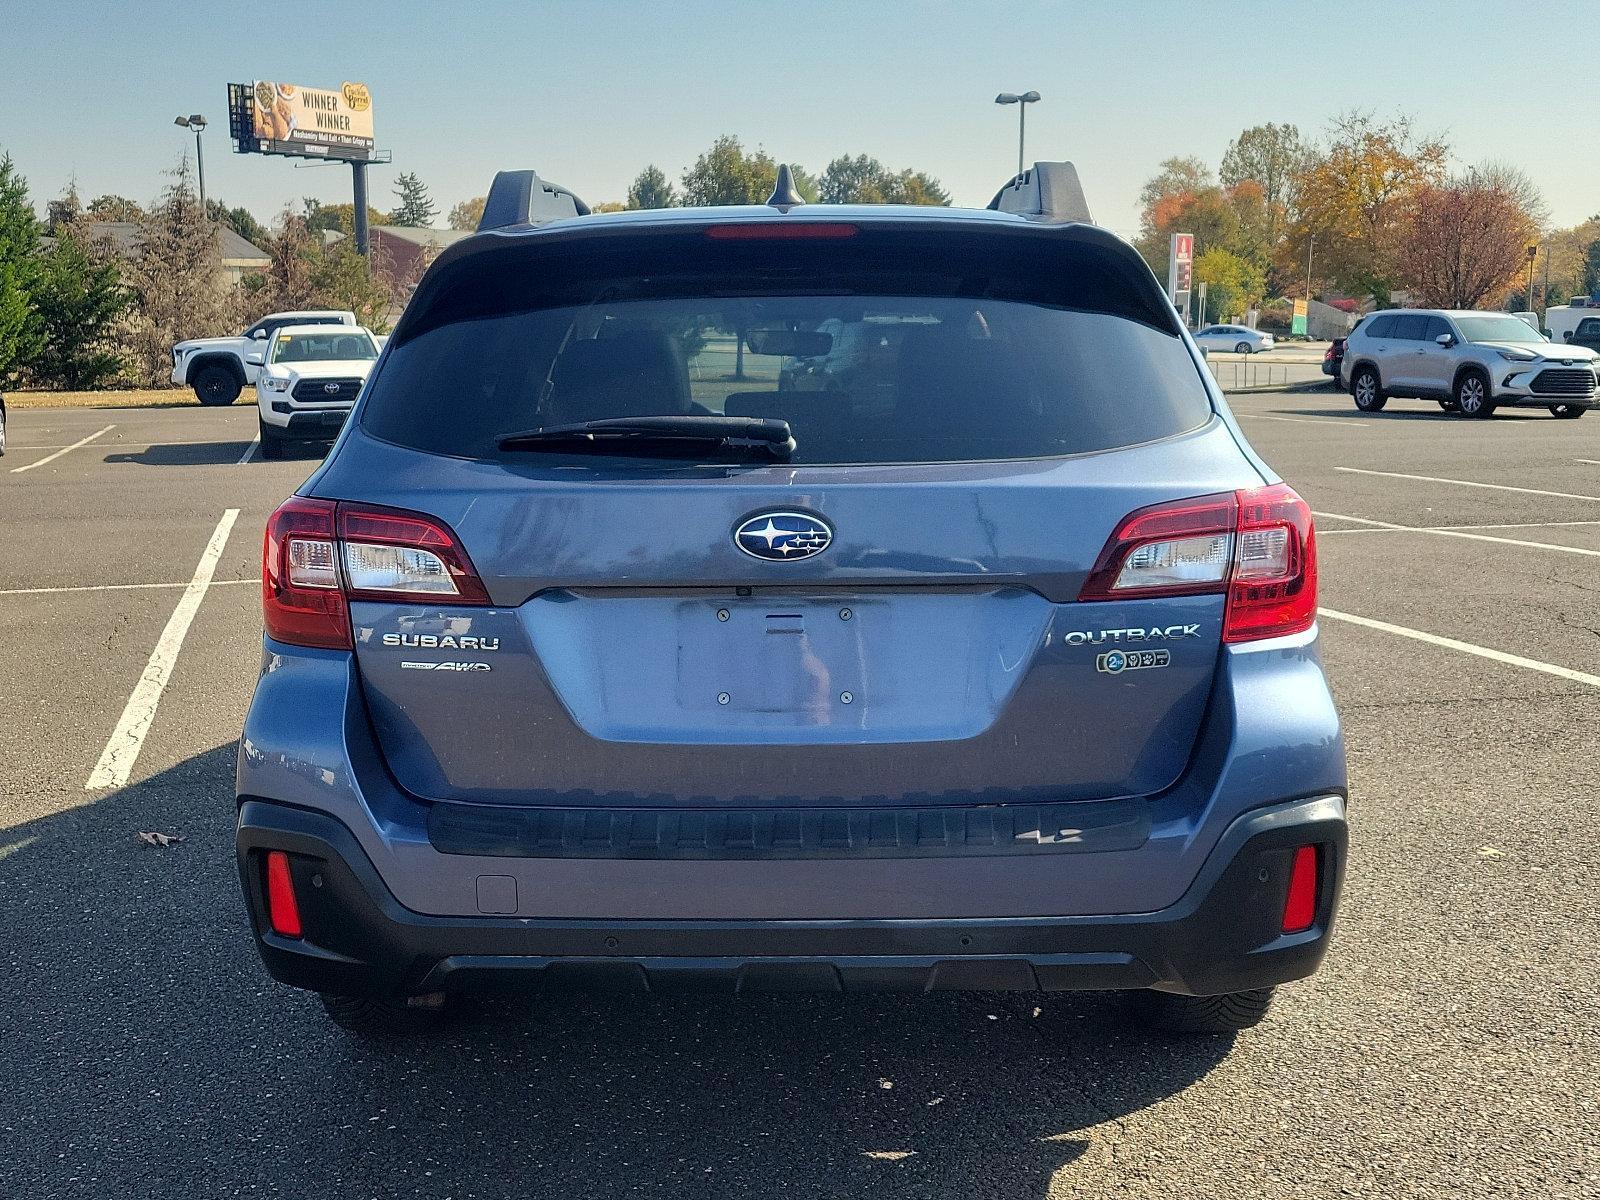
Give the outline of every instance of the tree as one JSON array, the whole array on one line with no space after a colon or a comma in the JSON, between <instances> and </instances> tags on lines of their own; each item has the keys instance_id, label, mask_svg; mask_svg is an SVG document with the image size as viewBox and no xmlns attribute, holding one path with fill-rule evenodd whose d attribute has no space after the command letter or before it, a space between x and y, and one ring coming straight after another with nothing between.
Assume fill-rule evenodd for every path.
<instances>
[{"instance_id":1,"label":"tree","mask_svg":"<svg viewBox=\"0 0 1600 1200\"><path fill-rule=\"evenodd\" d=\"M1266 291L1265 271L1261 265L1221 247L1214 247L1196 256L1193 265L1193 280L1207 285L1207 313L1201 315L1207 321L1232 319L1243 315L1246 310L1259 304Z\"/></svg>"},{"instance_id":2,"label":"tree","mask_svg":"<svg viewBox=\"0 0 1600 1200\"><path fill-rule=\"evenodd\" d=\"M60 197L48 202L45 231L49 235L54 236L61 228L74 226L84 216L84 209L76 188L75 178L68 185Z\"/></svg>"},{"instance_id":3,"label":"tree","mask_svg":"<svg viewBox=\"0 0 1600 1200\"><path fill-rule=\"evenodd\" d=\"M690 205L732 205L764 203L771 194L776 179L777 163L761 148L747 154L737 136L723 134L683 175L684 203ZM806 201L816 201L818 194L817 183L802 167L790 164L796 188Z\"/></svg>"},{"instance_id":4,"label":"tree","mask_svg":"<svg viewBox=\"0 0 1600 1200\"><path fill-rule=\"evenodd\" d=\"M400 202L389 215L389 223L399 226L420 227L430 227L437 214L437 209L424 184L415 173L403 173L398 177L394 191Z\"/></svg>"},{"instance_id":5,"label":"tree","mask_svg":"<svg viewBox=\"0 0 1600 1200\"><path fill-rule=\"evenodd\" d=\"M227 334L236 330L240 316L238 298L223 269L218 228L204 217L193 186L186 157L172 173L174 182L138 223L137 252L125 276L135 299L126 342L132 369L143 384L155 387L170 378L172 345L186 338Z\"/></svg>"},{"instance_id":6,"label":"tree","mask_svg":"<svg viewBox=\"0 0 1600 1200\"><path fill-rule=\"evenodd\" d=\"M590 206L591 213L607 213L627 211L627 206L624 202L614 201L606 201L596 203Z\"/></svg>"},{"instance_id":7,"label":"tree","mask_svg":"<svg viewBox=\"0 0 1600 1200\"><path fill-rule=\"evenodd\" d=\"M1161 201L1176 197L1195 194L1215 184L1210 169L1202 160L1194 157L1173 157L1161 162L1157 175L1146 182L1140 192L1140 204L1142 212L1149 213Z\"/></svg>"},{"instance_id":8,"label":"tree","mask_svg":"<svg viewBox=\"0 0 1600 1200\"><path fill-rule=\"evenodd\" d=\"M487 197L480 196L460 202L453 206L447 217L447 224L450 229L461 231L475 231L482 218L486 203Z\"/></svg>"},{"instance_id":9,"label":"tree","mask_svg":"<svg viewBox=\"0 0 1600 1200\"><path fill-rule=\"evenodd\" d=\"M1297 214L1288 236L1278 248L1278 261L1286 274L1304 269L1310 238L1316 238L1315 259L1324 276L1344 292L1358 296L1371 295L1380 305L1386 304L1399 276L1400 237L1414 200L1422 189L1442 182L1449 148L1438 138L1417 135L1404 115L1382 121L1366 113L1350 113L1333 122L1326 151L1310 158L1292 182L1297 199Z\"/></svg>"},{"instance_id":10,"label":"tree","mask_svg":"<svg viewBox=\"0 0 1600 1200\"><path fill-rule=\"evenodd\" d=\"M276 231L262 244L269 257L268 268L252 283L252 294L259 306L270 310L289 311L314 307L313 271L322 242L320 235L309 228L307 219L287 208L278 218Z\"/></svg>"},{"instance_id":11,"label":"tree","mask_svg":"<svg viewBox=\"0 0 1600 1200\"><path fill-rule=\"evenodd\" d=\"M145 216L143 208L135 202L113 194L107 194L92 199L87 207L87 212L98 220L111 221L139 221Z\"/></svg>"},{"instance_id":12,"label":"tree","mask_svg":"<svg viewBox=\"0 0 1600 1200\"><path fill-rule=\"evenodd\" d=\"M386 317L392 298L375 275L370 261L356 250L352 239L346 238L327 246L317 245L312 254L310 276L311 293L315 307L354 311L359 323L376 332L384 332L387 328Z\"/></svg>"},{"instance_id":13,"label":"tree","mask_svg":"<svg viewBox=\"0 0 1600 1200\"><path fill-rule=\"evenodd\" d=\"M36 254L39 243L39 228L23 177L16 171L12 159L8 154L0 157L0 383L5 382L32 359L42 345L42 335L31 298L38 270Z\"/></svg>"},{"instance_id":14,"label":"tree","mask_svg":"<svg viewBox=\"0 0 1600 1200\"><path fill-rule=\"evenodd\" d=\"M327 231L354 234L354 204L350 203L327 205L313 197L303 197L302 203L306 211L305 216L307 228L314 232ZM389 215L368 205L368 226L391 224Z\"/></svg>"},{"instance_id":15,"label":"tree","mask_svg":"<svg viewBox=\"0 0 1600 1200\"><path fill-rule=\"evenodd\" d=\"M1527 210L1528 196L1502 177L1490 181L1474 171L1464 178L1423 186L1414 198L1404 228L1398 260L1400 275L1418 301L1430 306L1470 309L1502 297L1527 267L1526 247L1537 237L1537 223Z\"/></svg>"},{"instance_id":16,"label":"tree","mask_svg":"<svg viewBox=\"0 0 1600 1200\"><path fill-rule=\"evenodd\" d=\"M215 223L228 227L245 240L259 247L268 235L268 230L244 207L229 207L219 200L210 199L205 206L209 219Z\"/></svg>"},{"instance_id":17,"label":"tree","mask_svg":"<svg viewBox=\"0 0 1600 1200\"><path fill-rule=\"evenodd\" d=\"M1582 294L1593 296L1600 292L1600 238L1589 242L1585 249L1579 290Z\"/></svg>"},{"instance_id":18,"label":"tree","mask_svg":"<svg viewBox=\"0 0 1600 1200\"><path fill-rule=\"evenodd\" d=\"M668 208L677 205L677 193L663 171L652 164L646 166L635 179L628 189L626 207L631 210L647 210Z\"/></svg>"},{"instance_id":19,"label":"tree","mask_svg":"<svg viewBox=\"0 0 1600 1200\"><path fill-rule=\"evenodd\" d=\"M1248 180L1260 186L1264 209L1266 245L1269 249L1276 245L1277 237L1293 207L1295 181L1305 162L1306 152L1297 127L1292 124L1267 123L1246 129L1230 144L1222 159L1219 175L1223 187L1232 188Z\"/></svg>"},{"instance_id":20,"label":"tree","mask_svg":"<svg viewBox=\"0 0 1600 1200\"><path fill-rule=\"evenodd\" d=\"M853 158L847 155L832 160L817 181L817 189L820 199L827 203L946 205L950 203L949 195L938 181L925 173L906 170L891 172L874 158L861 154Z\"/></svg>"},{"instance_id":21,"label":"tree","mask_svg":"<svg viewBox=\"0 0 1600 1200\"><path fill-rule=\"evenodd\" d=\"M116 265L108 261L95 262L78 222L58 226L53 247L42 257L32 293L43 343L29 365L29 375L41 382L73 391L100 387L120 374L125 366L116 344L117 324L130 307L133 299L121 282Z\"/></svg>"}]
</instances>

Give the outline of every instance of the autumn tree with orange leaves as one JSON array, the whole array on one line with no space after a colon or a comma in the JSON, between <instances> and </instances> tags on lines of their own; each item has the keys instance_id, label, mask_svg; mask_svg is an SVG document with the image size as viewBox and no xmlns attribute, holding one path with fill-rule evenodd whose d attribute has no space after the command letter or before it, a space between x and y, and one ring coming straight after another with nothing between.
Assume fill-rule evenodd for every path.
<instances>
[{"instance_id":1,"label":"autumn tree with orange leaves","mask_svg":"<svg viewBox=\"0 0 1600 1200\"><path fill-rule=\"evenodd\" d=\"M1296 218L1277 251L1278 266L1287 275L1304 274L1310 240L1315 237L1313 264L1315 279L1327 281L1350 296L1371 296L1380 306L1388 304L1392 291L1403 284L1400 262L1404 234L1418 198L1428 189L1443 184L1449 148L1440 138L1416 134L1406 116L1381 120L1368 113L1349 113L1333 122L1325 150L1313 155L1295 178Z\"/></svg>"},{"instance_id":2,"label":"autumn tree with orange leaves","mask_svg":"<svg viewBox=\"0 0 1600 1200\"><path fill-rule=\"evenodd\" d=\"M1526 249L1539 236L1535 215L1530 212L1529 189L1505 178L1503 169L1494 175L1472 171L1466 177L1424 186L1413 198L1401 234L1397 268L1418 304L1449 308L1475 309L1488 301L1498 302L1515 283L1527 264Z\"/></svg>"}]
</instances>

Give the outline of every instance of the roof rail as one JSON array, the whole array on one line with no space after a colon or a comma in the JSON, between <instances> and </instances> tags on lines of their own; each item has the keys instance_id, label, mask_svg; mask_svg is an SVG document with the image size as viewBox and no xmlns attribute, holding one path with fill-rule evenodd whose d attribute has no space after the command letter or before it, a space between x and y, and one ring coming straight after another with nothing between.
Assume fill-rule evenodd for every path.
<instances>
[{"instance_id":1,"label":"roof rail","mask_svg":"<svg viewBox=\"0 0 1600 1200\"><path fill-rule=\"evenodd\" d=\"M477 228L479 232L518 226L535 225L562 218L590 214L590 208L571 191L559 185L543 180L532 170L498 171L493 181Z\"/></svg>"},{"instance_id":2,"label":"roof rail","mask_svg":"<svg viewBox=\"0 0 1600 1200\"><path fill-rule=\"evenodd\" d=\"M1093 223L1075 166L1070 162L1057 162L1036 162L1032 168L1012 178L995 196L987 207L991 210L1012 213L1045 223Z\"/></svg>"}]
</instances>

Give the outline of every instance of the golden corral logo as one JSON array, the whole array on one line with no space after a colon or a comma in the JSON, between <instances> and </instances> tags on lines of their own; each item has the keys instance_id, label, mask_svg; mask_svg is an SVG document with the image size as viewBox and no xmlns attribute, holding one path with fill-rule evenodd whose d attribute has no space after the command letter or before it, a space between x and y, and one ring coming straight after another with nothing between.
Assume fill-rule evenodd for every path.
<instances>
[{"instance_id":1,"label":"golden corral logo","mask_svg":"<svg viewBox=\"0 0 1600 1200\"><path fill-rule=\"evenodd\" d=\"M370 108L371 102L369 88L363 83L346 81L342 85L342 94L346 104L353 112L365 112Z\"/></svg>"}]
</instances>

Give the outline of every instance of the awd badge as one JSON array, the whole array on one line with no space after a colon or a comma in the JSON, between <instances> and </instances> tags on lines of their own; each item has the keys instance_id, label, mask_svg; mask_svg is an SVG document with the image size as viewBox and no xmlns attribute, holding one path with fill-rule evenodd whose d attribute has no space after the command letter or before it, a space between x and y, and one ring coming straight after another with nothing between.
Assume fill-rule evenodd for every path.
<instances>
[{"instance_id":1,"label":"awd badge","mask_svg":"<svg viewBox=\"0 0 1600 1200\"><path fill-rule=\"evenodd\" d=\"M1119 674L1123 671L1167 667L1170 663L1170 652L1166 650L1114 650L1098 655L1096 661L1097 671L1110 674Z\"/></svg>"}]
</instances>

